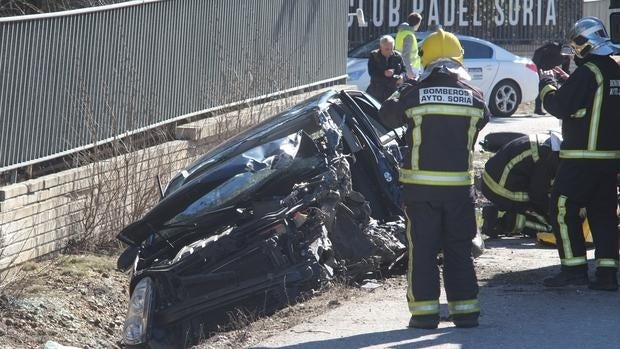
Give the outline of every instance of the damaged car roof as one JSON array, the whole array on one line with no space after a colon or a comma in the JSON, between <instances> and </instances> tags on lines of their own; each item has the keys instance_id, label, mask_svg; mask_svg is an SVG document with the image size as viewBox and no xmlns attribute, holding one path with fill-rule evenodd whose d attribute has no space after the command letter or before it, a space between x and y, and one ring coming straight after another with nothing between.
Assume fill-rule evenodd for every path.
<instances>
[{"instance_id":1,"label":"damaged car roof","mask_svg":"<svg viewBox=\"0 0 620 349\"><path fill-rule=\"evenodd\" d=\"M317 118L335 103L339 103L344 95L333 90L329 90L304 101L296 106L271 118L256 126L226 141L209 152L184 170L179 173L170 181L160 202L141 219L131 224L121 231L117 238L128 244L137 246L167 224L174 223L169 221L181 212L186 209L207 192L234 174L248 170L247 167L261 162L253 161L257 154L245 154L253 149L259 152L269 152L270 145L277 149L279 145L278 140L284 139L301 130L306 130L310 133L320 132L321 124ZM214 208L212 214L216 218L221 215L228 215L233 218L236 213L233 206L223 207ZM379 143L380 139L376 133L376 128L382 128L379 122L374 121L372 125L366 125L365 132L373 134L368 136L376 139L374 143ZM353 146L354 140L349 140L348 145ZM342 125L334 125L336 130ZM351 93L361 95L358 91ZM395 179L398 174L392 173ZM344 137L352 138L351 134ZM351 98L346 93L345 98Z\"/></svg>"}]
</instances>

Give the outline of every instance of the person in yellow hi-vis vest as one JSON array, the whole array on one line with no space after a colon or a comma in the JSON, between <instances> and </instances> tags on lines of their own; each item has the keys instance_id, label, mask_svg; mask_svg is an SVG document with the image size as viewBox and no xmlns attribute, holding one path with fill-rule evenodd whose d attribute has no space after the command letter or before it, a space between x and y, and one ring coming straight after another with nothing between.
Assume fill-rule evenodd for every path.
<instances>
[{"instance_id":1,"label":"person in yellow hi-vis vest","mask_svg":"<svg viewBox=\"0 0 620 349\"><path fill-rule=\"evenodd\" d=\"M395 41L395 50L401 53L406 70L407 78L411 80L417 79L422 69L421 60L418 49L418 44L414 32L417 31L422 20L422 16L416 12L412 12L408 17L407 22L402 23L398 28L398 29Z\"/></svg>"}]
</instances>

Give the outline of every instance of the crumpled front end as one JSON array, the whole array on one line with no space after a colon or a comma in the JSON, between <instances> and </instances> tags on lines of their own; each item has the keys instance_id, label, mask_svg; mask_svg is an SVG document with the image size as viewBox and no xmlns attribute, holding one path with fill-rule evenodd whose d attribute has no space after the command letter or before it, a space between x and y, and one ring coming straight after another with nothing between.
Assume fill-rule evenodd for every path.
<instances>
[{"instance_id":1,"label":"crumpled front end","mask_svg":"<svg viewBox=\"0 0 620 349\"><path fill-rule=\"evenodd\" d=\"M133 268L131 286L132 298L124 331L124 344L131 346L183 347L194 342L202 335L230 322L230 314L239 308L256 315L267 314L296 301L304 294L321 288L336 275L352 279L363 279L370 273L391 266L403 256L405 248L402 237L405 222L396 215L391 223L373 218L371 207L381 208L386 216L396 204L391 200L399 188L383 188L398 183L386 180L385 173L397 173L372 134L362 131L368 121L330 114L329 105L323 105L307 119L294 120L258 135L250 146L241 142L234 145L243 151L224 153L216 162L208 158L194 172L177 176L164 199L141 220L127 227L118 237L132 246L118 262L123 269ZM355 187L374 194L373 202L369 202ZM301 129L291 126L291 122L305 126ZM377 168L367 168L369 163Z\"/></svg>"}]
</instances>

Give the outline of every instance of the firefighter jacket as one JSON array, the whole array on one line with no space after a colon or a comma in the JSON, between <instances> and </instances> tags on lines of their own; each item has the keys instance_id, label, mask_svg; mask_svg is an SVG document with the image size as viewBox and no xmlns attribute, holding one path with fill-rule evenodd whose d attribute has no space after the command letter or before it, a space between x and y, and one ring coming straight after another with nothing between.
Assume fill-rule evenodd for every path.
<instances>
[{"instance_id":1,"label":"firefighter jacket","mask_svg":"<svg viewBox=\"0 0 620 349\"><path fill-rule=\"evenodd\" d=\"M522 203L539 213L546 214L548 208L549 194L559 163L558 153L553 151L549 143L544 143L535 135L518 137L504 146L492 157L486 163L482 178L486 186L493 194L517 203Z\"/></svg>"},{"instance_id":2,"label":"firefighter jacket","mask_svg":"<svg viewBox=\"0 0 620 349\"><path fill-rule=\"evenodd\" d=\"M474 177L472 167L473 148L478 132L489 121L489 112L479 91L458 78L444 67L438 67L417 84L405 86L397 91L382 105L380 116L388 127L397 128L406 123L407 127L405 138L409 149L400 172L400 181L403 185L405 201L426 201L461 199L463 194L473 197L473 187Z\"/></svg>"},{"instance_id":3,"label":"firefighter jacket","mask_svg":"<svg viewBox=\"0 0 620 349\"><path fill-rule=\"evenodd\" d=\"M620 138L617 133L620 128L620 119L617 114L620 109L620 67L610 56L599 56L591 55L570 76L568 80L558 89L554 81L548 78L541 79L540 90L540 97L544 104L544 108L553 115L562 120L562 127L563 141L560 153L560 159L620 159Z\"/></svg>"}]
</instances>

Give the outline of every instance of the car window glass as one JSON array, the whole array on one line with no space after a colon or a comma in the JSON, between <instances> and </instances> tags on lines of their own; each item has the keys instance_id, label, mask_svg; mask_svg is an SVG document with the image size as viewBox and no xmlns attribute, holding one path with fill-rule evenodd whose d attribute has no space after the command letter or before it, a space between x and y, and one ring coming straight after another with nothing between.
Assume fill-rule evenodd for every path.
<instances>
[{"instance_id":1,"label":"car window glass","mask_svg":"<svg viewBox=\"0 0 620 349\"><path fill-rule=\"evenodd\" d=\"M492 48L483 44L469 40L465 40L461 39L461 44L463 48L464 52L464 59L485 59L492 58L493 54Z\"/></svg>"},{"instance_id":2,"label":"car window glass","mask_svg":"<svg viewBox=\"0 0 620 349\"><path fill-rule=\"evenodd\" d=\"M348 57L352 58L367 59L370 57L371 52L379 47L379 39L376 39L360 46L354 49L349 52Z\"/></svg>"}]
</instances>

